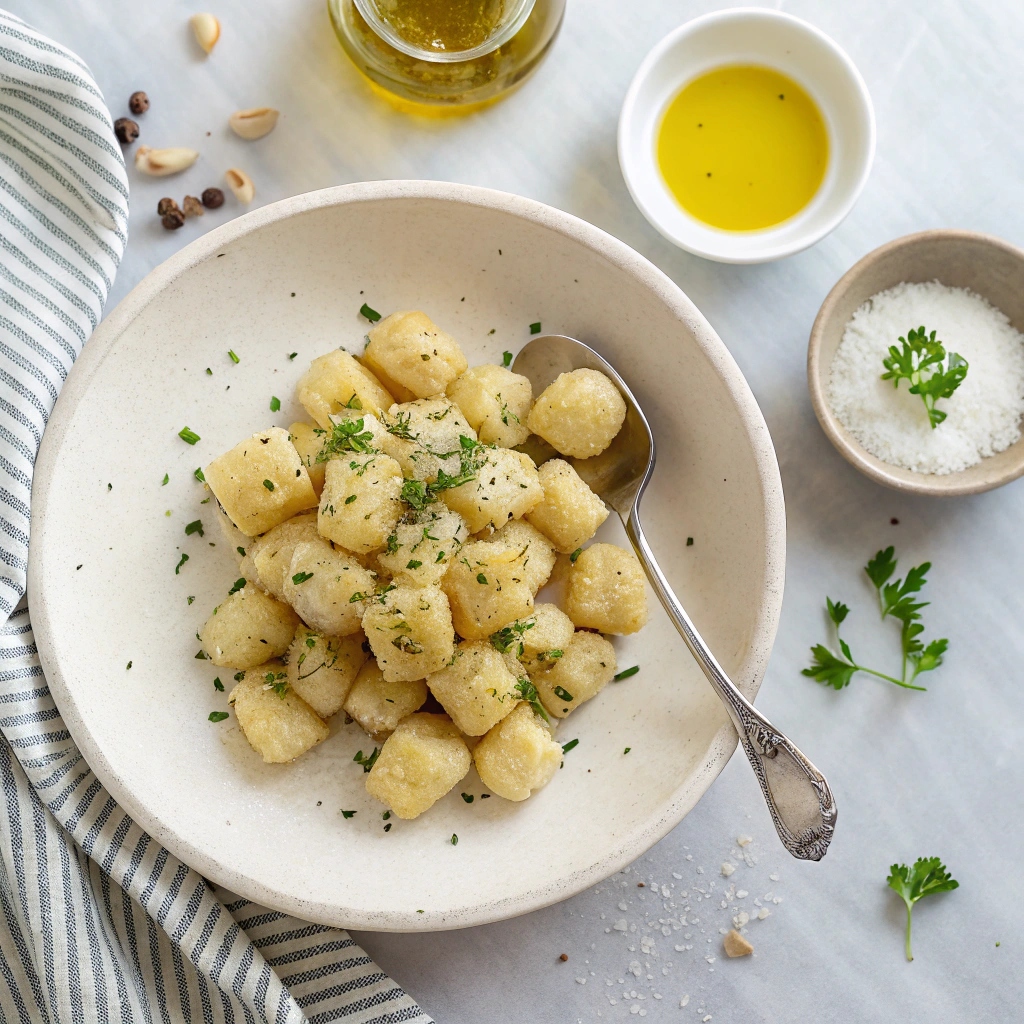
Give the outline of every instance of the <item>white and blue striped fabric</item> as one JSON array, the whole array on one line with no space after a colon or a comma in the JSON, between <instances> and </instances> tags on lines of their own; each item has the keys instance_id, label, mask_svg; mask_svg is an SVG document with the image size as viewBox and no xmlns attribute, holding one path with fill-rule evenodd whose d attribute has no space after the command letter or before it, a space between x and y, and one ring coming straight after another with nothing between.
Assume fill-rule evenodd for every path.
<instances>
[{"instance_id":1,"label":"white and blue striped fabric","mask_svg":"<svg viewBox=\"0 0 1024 1024\"><path fill-rule=\"evenodd\" d=\"M128 187L124 164L106 107L87 67L75 56L0 10L0 786L0 1023L5 1024L173 1024L177 1022L427 1024L431 1020L400 987L380 971L344 931L302 921L217 889L144 833L116 804L86 764L53 703L37 655L25 600L32 468L47 418L75 358L97 324L127 240Z\"/></svg>"}]
</instances>

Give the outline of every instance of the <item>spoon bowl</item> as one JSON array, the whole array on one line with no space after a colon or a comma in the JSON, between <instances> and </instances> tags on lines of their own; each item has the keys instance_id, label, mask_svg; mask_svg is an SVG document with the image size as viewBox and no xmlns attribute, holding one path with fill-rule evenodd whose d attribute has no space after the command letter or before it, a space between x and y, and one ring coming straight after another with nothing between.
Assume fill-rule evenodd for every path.
<instances>
[{"instance_id":1,"label":"spoon bowl","mask_svg":"<svg viewBox=\"0 0 1024 1024\"><path fill-rule=\"evenodd\" d=\"M668 615L728 711L760 785L779 837L789 852L798 859L819 861L826 853L834 831L837 813L833 796L824 776L791 741L762 716L731 681L693 624L657 562L644 533L639 514L640 501L655 468L656 448L653 433L642 409L617 371L591 347L568 336L550 335L531 340L516 356L511 369L528 378L537 396L562 373L585 368L600 371L612 381L625 401L627 412L622 428L607 450L592 458L571 460L572 465L594 492L618 513L637 556Z\"/></svg>"}]
</instances>

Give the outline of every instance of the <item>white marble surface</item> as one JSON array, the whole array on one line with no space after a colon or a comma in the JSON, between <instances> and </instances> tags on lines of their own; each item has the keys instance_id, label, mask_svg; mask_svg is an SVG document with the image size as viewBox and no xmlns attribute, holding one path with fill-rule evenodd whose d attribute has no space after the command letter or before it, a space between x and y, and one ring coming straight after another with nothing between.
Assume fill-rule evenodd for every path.
<instances>
[{"instance_id":1,"label":"white marble surface","mask_svg":"<svg viewBox=\"0 0 1024 1024\"><path fill-rule=\"evenodd\" d=\"M522 193L584 217L627 241L673 277L703 310L733 352L761 403L779 453L789 513L789 574L780 634L759 703L828 772L841 810L836 841L823 864L795 863L780 849L750 771L738 756L690 817L627 873L562 905L507 923L438 936L358 935L365 948L441 1022L567 1022L630 1019L731 1022L922 1021L1019 1021L1024 1003L1019 752L1024 741L1022 600L1021 483L991 494L943 502L900 497L862 479L833 452L815 422L806 392L804 347L815 311L837 277L870 248L911 230L943 226L980 229L1024 245L1021 172L1024 161L1024 10L1017 0L798 1L784 7L831 33L861 67L876 105L880 141L874 172L854 212L832 236L804 254L767 266L727 268L677 252L648 226L629 200L616 165L615 130L618 108L635 66L662 34L689 17L725 5L709 2L570 0L565 27L549 59L527 86L502 104L461 121L419 121L397 114L371 96L334 41L321 0L217 0L224 38L209 60L195 51L185 25L196 5L175 0L7 0L6 6L78 52L91 65L117 117L131 90L146 89L153 107L141 122L146 143L194 145L204 156L174 187L133 177L132 233L114 300L186 240L233 214L232 204L175 234L163 232L152 210L159 195L201 190L234 163L252 173L260 202L342 182L385 177L447 178ZM860 566L888 542L910 563L933 560L928 627L951 640L951 652L924 694L905 693L865 676L838 694L800 676L809 645L826 637L821 605L826 592L854 606L848 639L865 661L894 658L895 635L880 628ZM914 964L902 957L902 904L884 885L890 862L935 854L943 856L962 888L918 905ZM747 926L756 956L732 962L721 958L719 928L772 891L771 916ZM285 114L275 134L253 145L231 137L225 119L234 108L268 103ZM727 882L718 873L740 834L752 836L751 856ZM665 937L644 922L675 917L685 903L701 922ZM750 895L721 909L718 894L731 882ZM675 885L667 910L649 883ZM716 899L694 900L714 880ZM522 850L522 871L530 872L531 850ZM643 935L653 935L653 952L642 952Z\"/></svg>"}]
</instances>

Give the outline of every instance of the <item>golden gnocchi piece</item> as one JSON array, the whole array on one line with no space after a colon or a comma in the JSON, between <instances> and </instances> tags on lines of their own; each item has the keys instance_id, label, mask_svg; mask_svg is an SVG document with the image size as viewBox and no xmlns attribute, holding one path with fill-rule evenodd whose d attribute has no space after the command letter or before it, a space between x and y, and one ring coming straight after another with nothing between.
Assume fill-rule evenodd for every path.
<instances>
[{"instance_id":1,"label":"golden gnocchi piece","mask_svg":"<svg viewBox=\"0 0 1024 1024\"><path fill-rule=\"evenodd\" d=\"M551 540L556 550L563 553L571 553L591 539L609 514L603 502L580 477L573 467L562 459L553 459L543 464L538 471L545 498L525 516L527 521Z\"/></svg>"},{"instance_id":2,"label":"golden gnocchi piece","mask_svg":"<svg viewBox=\"0 0 1024 1024\"><path fill-rule=\"evenodd\" d=\"M528 456L510 449L480 446L470 454L476 472L474 478L459 486L441 492L441 498L451 509L462 516L472 533L488 530L497 530L511 520L520 518L533 509L544 497L536 468Z\"/></svg>"},{"instance_id":3,"label":"golden gnocchi piece","mask_svg":"<svg viewBox=\"0 0 1024 1024\"><path fill-rule=\"evenodd\" d=\"M312 541L304 541L295 546L288 571L284 580L284 598L310 627L332 636L347 636L360 631L365 596L372 593L376 582L374 575L360 564L353 555L333 548L324 538L318 537Z\"/></svg>"},{"instance_id":4,"label":"golden gnocchi piece","mask_svg":"<svg viewBox=\"0 0 1024 1024\"><path fill-rule=\"evenodd\" d=\"M289 428L289 437L309 475L312 486L318 498L323 490L325 471L325 463L316 461L327 433L323 428L304 422L294 422Z\"/></svg>"},{"instance_id":5,"label":"golden gnocchi piece","mask_svg":"<svg viewBox=\"0 0 1024 1024\"><path fill-rule=\"evenodd\" d=\"M379 447L398 461L406 477L423 481L435 481L441 469L452 476L458 476L461 466L462 436L476 442L477 435L457 406L441 396L393 405L383 417L384 428Z\"/></svg>"},{"instance_id":6,"label":"golden gnocchi piece","mask_svg":"<svg viewBox=\"0 0 1024 1024\"><path fill-rule=\"evenodd\" d=\"M458 405L469 424L476 430L481 442L511 448L526 442L529 432L526 423L533 399L531 383L527 378L499 365L483 365L469 368L448 386L447 396Z\"/></svg>"},{"instance_id":7,"label":"golden gnocchi piece","mask_svg":"<svg viewBox=\"0 0 1024 1024\"><path fill-rule=\"evenodd\" d=\"M584 459L598 454L606 449L622 427L626 413L626 405L618 390L608 377L598 371L590 369L579 369L560 374L538 397L528 417L528 428L550 443L559 453Z\"/></svg>"},{"instance_id":8,"label":"golden gnocchi piece","mask_svg":"<svg viewBox=\"0 0 1024 1024\"><path fill-rule=\"evenodd\" d=\"M213 612L200 632L201 646L215 666L239 669L247 669L284 654L290 645L299 622L298 615L288 606L248 584L224 600Z\"/></svg>"},{"instance_id":9,"label":"golden gnocchi piece","mask_svg":"<svg viewBox=\"0 0 1024 1024\"><path fill-rule=\"evenodd\" d=\"M518 631L518 637L514 649L520 659L528 669L540 667L561 657L574 636L575 628L571 620L554 604L542 602L535 604L533 614L522 625L530 627Z\"/></svg>"},{"instance_id":10,"label":"golden gnocchi piece","mask_svg":"<svg viewBox=\"0 0 1024 1024\"><path fill-rule=\"evenodd\" d=\"M257 584L278 599L285 601L285 582L290 568L292 555L298 543L319 540L316 513L302 513L275 527L262 536L252 541L249 551L257 576Z\"/></svg>"},{"instance_id":11,"label":"golden gnocchi piece","mask_svg":"<svg viewBox=\"0 0 1024 1024\"><path fill-rule=\"evenodd\" d=\"M316 496L307 471L289 437L288 431L275 427L269 430L257 433L214 460L204 470L205 479L233 523L248 537L254 537L267 531L304 510L316 506Z\"/></svg>"},{"instance_id":12,"label":"golden gnocchi piece","mask_svg":"<svg viewBox=\"0 0 1024 1024\"><path fill-rule=\"evenodd\" d=\"M524 566L524 577L534 595L548 582L556 561L555 549L550 540L541 532L525 520L512 520L494 533L480 538L487 543L500 544L522 554Z\"/></svg>"},{"instance_id":13,"label":"golden gnocchi piece","mask_svg":"<svg viewBox=\"0 0 1024 1024\"><path fill-rule=\"evenodd\" d=\"M399 402L445 394L447 386L467 369L468 363L455 339L443 331L423 312L395 312L379 321L368 333L369 340L362 358L365 365L375 374L393 385L392 393Z\"/></svg>"},{"instance_id":14,"label":"golden gnocchi piece","mask_svg":"<svg viewBox=\"0 0 1024 1024\"><path fill-rule=\"evenodd\" d=\"M549 729L528 704L520 702L510 714L492 728L474 748L473 757L479 775L484 784L496 794L512 801L523 801L551 780L562 763L562 748L553 738Z\"/></svg>"},{"instance_id":15,"label":"golden gnocchi piece","mask_svg":"<svg viewBox=\"0 0 1024 1024\"><path fill-rule=\"evenodd\" d=\"M451 603L451 612L456 632L465 639L484 639L515 620L528 617L533 609L533 594L526 577L523 553L498 544L472 540L464 546L440 584Z\"/></svg>"},{"instance_id":16,"label":"golden gnocchi piece","mask_svg":"<svg viewBox=\"0 0 1024 1024\"><path fill-rule=\"evenodd\" d=\"M461 732L469 736L480 736L511 712L520 697L516 689L517 677L499 652L487 641L462 641L457 647L453 661L443 669L428 676L427 686Z\"/></svg>"},{"instance_id":17,"label":"golden gnocchi piece","mask_svg":"<svg viewBox=\"0 0 1024 1024\"><path fill-rule=\"evenodd\" d=\"M338 349L314 360L297 385L297 398L309 415L321 428L329 431L332 425L331 416L353 408L379 413L393 405L394 399L373 373L346 351Z\"/></svg>"},{"instance_id":18,"label":"golden gnocchi piece","mask_svg":"<svg viewBox=\"0 0 1024 1024\"><path fill-rule=\"evenodd\" d=\"M521 444L514 446L516 450L526 454L538 468L548 460L559 457L559 453L547 441L532 432Z\"/></svg>"},{"instance_id":19,"label":"golden gnocchi piece","mask_svg":"<svg viewBox=\"0 0 1024 1024\"><path fill-rule=\"evenodd\" d=\"M423 706L428 696L427 683L421 679L414 680L386 681L375 660L371 658L361 668L344 704L344 710L353 719L376 741L381 742L391 734L402 720Z\"/></svg>"},{"instance_id":20,"label":"golden gnocchi piece","mask_svg":"<svg viewBox=\"0 0 1024 1024\"><path fill-rule=\"evenodd\" d=\"M377 555L377 563L396 583L413 586L438 585L468 537L469 531L461 517L439 502L434 502L419 510L411 510L403 516L387 539L386 549Z\"/></svg>"},{"instance_id":21,"label":"golden gnocchi piece","mask_svg":"<svg viewBox=\"0 0 1024 1024\"><path fill-rule=\"evenodd\" d=\"M401 721L381 749L378 757L366 779L366 787L369 794L389 807L398 818L414 819L450 791L469 772L471 757L468 748L454 725L446 715L415 713Z\"/></svg>"},{"instance_id":22,"label":"golden gnocchi piece","mask_svg":"<svg viewBox=\"0 0 1024 1024\"><path fill-rule=\"evenodd\" d=\"M324 487L319 506L318 528L321 535L349 551L357 553L369 553L383 548L404 510L401 494L404 481L401 468L395 460L383 453L351 454L327 461Z\"/></svg>"},{"instance_id":23,"label":"golden gnocchi piece","mask_svg":"<svg viewBox=\"0 0 1024 1024\"><path fill-rule=\"evenodd\" d=\"M242 732L250 744L266 763L285 763L293 760L327 738L329 731L327 726L309 705L288 687L286 674L280 662L272 662L247 670L228 696Z\"/></svg>"},{"instance_id":24,"label":"golden gnocchi piece","mask_svg":"<svg viewBox=\"0 0 1024 1024\"><path fill-rule=\"evenodd\" d=\"M326 719L338 712L348 696L355 680L368 655L363 646L365 638L361 632L344 637L327 635L300 624L287 654L287 679L291 690L304 700L320 717Z\"/></svg>"},{"instance_id":25,"label":"golden gnocchi piece","mask_svg":"<svg viewBox=\"0 0 1024 1024\"><path fill-rule=\"evenodd\" d=\"M555 717L563 718L599 693L615 675L617 668L614 648L608 640L598 634L586 631L577 631L564 648L561 657L533 663L530 667L530 677L546 710Z\"/></svg>"},{"instance_id":26,"label":"golden gnocchi piece","mask_svg":"<svg viewBox=\"0 0 1024 1024\"><path fill-rule=\"evenodd\" d=\"M397 586L369 603L363 617L363 628L384 677L387 681L418 680L443 668L452 658L455 648L455 634L448 598L442 590L435 586L421 587Z\"/></svg>"},{"instance_id":27,"label":"golden gnocchi piece","mask_svg":"<svg viewBox=\"0 0 1024 1024\"><path fill-rule=\"evenodd\" d=\"M648 619L645 573L634 553L612 544L598 543L583 550L569 570L564 610L577 626L596 629L604 633L623 635L639 632Z\"/></svg>"}]
</instances>

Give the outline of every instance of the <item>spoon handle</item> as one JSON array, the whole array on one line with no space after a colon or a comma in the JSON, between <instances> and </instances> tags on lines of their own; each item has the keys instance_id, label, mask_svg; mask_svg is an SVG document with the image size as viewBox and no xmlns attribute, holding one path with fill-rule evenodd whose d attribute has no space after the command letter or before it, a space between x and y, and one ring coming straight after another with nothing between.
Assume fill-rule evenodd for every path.
<instances>
[{"instance_id":1,"label":"spoon handle","mask_svg":"<svg viewBox=\"0 0 1024 1024\"><path fill-rule=\"evenodd\" d=\"M818 861L825 855L834 833L837 811L832 793L825 777L802 752L748 701L725 673L693 624L658 565L640 523L637 507L634 503L624 523L627 534L661 602L709 681L725 705L759 783L778 834L784 846L795 858Z\"/></svg>"}]
</instances>

